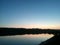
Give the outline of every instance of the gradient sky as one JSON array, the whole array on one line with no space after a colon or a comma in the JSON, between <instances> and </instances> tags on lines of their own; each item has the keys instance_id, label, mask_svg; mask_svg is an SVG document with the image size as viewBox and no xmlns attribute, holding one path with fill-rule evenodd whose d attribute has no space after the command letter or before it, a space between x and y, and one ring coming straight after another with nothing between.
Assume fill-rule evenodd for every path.
<instances>
[{"instance_id":1,"label":"gradient sky","mask_svg":"<svg viewBox=\"0 0 60 45\"><path fill-rule=\"evenodd\" d=\"M15 27L19 28L17 27L26 28L54 28L55 30L55 28L59 29L60 27L60 0L0 0L0 27Z\"/></svg>"}]
</instances>

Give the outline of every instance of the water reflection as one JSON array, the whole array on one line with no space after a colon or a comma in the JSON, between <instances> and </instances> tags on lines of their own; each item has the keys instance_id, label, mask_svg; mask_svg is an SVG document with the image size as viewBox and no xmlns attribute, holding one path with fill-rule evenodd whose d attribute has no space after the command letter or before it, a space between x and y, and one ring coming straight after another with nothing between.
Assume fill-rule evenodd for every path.
<instances>
[{"instance_id":1,"label":"water reflection","mask_svg":"<svg viewBox=\"0 0 60 45\"><path fill-rule=\"evenodd\" d=\"M54 36L55 35L49 34L37 34L31 35L33 34L27 35L28 34L24 35L20 35L10 36L0 36L0 45L37 45L46 40Z\"/></svg>"}]
</instances>

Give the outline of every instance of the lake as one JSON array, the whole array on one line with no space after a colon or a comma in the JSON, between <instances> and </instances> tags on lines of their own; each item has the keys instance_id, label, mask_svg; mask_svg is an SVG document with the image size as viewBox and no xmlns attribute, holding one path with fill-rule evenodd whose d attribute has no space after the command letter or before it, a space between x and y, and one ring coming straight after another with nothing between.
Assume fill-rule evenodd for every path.
<instances>
[{"instance_id":1,"label":"lake","mask_svg":"<svg viewBox=\"0 0 60 45\"><path fill-rule=\"evenodd\" d=\"M37 45L44 41L45 41L54 36L55 35L49 34L28 34L30 35L26 34L24 35L20 35L8 36L0 36L0 45Z\"/></svg>"}]
</instances>

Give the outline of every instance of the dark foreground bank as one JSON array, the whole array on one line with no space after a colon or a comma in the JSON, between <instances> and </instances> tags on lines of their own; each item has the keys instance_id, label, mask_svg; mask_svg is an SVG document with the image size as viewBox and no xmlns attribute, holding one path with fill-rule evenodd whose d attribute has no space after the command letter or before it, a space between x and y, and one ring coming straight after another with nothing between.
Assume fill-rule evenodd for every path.
<instances>
[{"instance_id":1,"label":"dark foreground bank","mask_svg":"<svg viewBox=\"0 0 60 45\"><path fill-rule=\"evenodd\" d=\"M60 45L60 35L55 35L55 36L44 42L43 42L40 44L38 45Z\"/></svg>"}]
</instances>

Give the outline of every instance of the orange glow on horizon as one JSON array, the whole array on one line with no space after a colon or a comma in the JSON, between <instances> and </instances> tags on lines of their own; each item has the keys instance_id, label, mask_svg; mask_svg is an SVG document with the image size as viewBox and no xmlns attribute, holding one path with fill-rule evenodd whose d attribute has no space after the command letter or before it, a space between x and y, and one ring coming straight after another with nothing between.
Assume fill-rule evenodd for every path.
<instances>
[{"instance_id":1,"label":"orange glow on horizon","mask_svg":"<svg viewBox=\"0 0 60 45\"><path fill-rule=\"evenodd\" d=\"M5 26L8 27L19 28L36 28L47 29L60 29L60 26L58 25L47 25L35 24L31 24L29 25L17 25L9 26Z\"/></svg>"}]
</instances>

